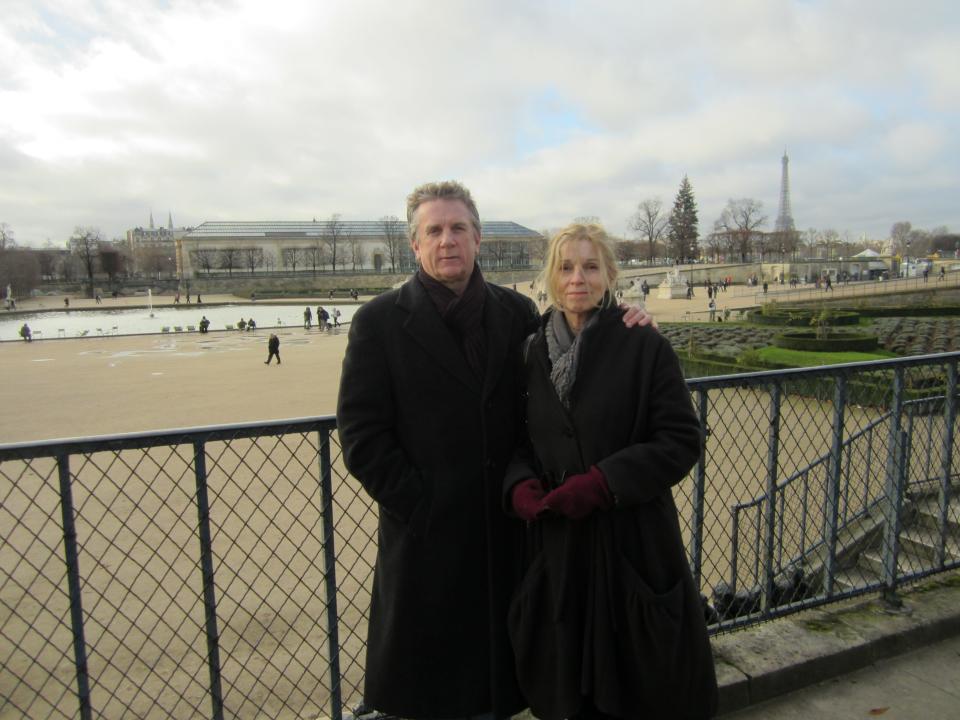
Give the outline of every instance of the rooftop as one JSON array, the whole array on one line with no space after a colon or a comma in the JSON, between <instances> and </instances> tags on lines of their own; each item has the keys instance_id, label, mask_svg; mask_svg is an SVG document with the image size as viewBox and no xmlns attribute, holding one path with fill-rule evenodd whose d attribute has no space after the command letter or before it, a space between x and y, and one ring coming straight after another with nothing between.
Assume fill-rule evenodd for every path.
<instances>
[{"instance_id":1,"label":"rooftop","mask_svg":"<svg viewBox=\"0 0 960 720\"><path fill-rule=\"evenodd\" d=\"M229 222L205 222L186 234L185 238L268 237L314 237L321 238L330 234L331 221L253 221L249 222L231 221ZM539 233L511 221L486 221L481 223L483 235L490 236L529 239L539 237ZM341 235L345 237L351 236L376 237L384 234L384 221L339 221ZM399 221L398 228L401 232L406 233L406 223Z\"/></svg>"}]
</instances>

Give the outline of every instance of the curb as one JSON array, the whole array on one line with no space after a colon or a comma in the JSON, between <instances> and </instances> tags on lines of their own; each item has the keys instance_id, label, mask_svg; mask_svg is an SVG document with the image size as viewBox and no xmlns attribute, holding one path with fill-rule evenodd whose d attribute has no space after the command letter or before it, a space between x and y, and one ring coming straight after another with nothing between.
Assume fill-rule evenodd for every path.
<instances>
[{"instance_id":1,"label":"curb","mask_svg":"<svg viewBox=\"0 0 960 720\"><path fill-rule=\"evenodd\" d=\"M884 659L960 634L960 574L954 571L934 576L900 591L901 608L891 609L878 595L870 595L804 611L745 629L714 637L712 641L720 696L718 715L723 715L820 682L852 672Z\"/></svg>"}]
</instances>

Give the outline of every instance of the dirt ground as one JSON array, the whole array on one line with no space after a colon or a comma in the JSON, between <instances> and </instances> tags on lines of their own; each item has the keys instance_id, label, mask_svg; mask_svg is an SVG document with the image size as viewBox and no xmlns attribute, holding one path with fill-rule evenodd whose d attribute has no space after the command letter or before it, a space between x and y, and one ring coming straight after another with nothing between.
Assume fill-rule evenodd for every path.
<instances>
[{"instance_id":1,"label":"dirt ground","mask_svg":"<svg viewBox=\"0 0 960 720\"><path fill-rule=\"evenodd\" d=\"M281 365L266 366L268 329L248 333L230 332L102 337L0 344L0 366L4 379L0 393L0 442L4 443L334 414L341 364L347 337L346 327L332 335L298 328L279 328Z\"/></svg>"},{"instance_id":2,"label":"dirt ground","mask_svg":"<svg viewBox=\"0 0 960 720\"><path fill-rule=\"evenodd\" d=\"M264 367L269 329L260 329L252 335L214 330L206 335L192 334L93 337L0 343L0 370L4 379L0 392L0 443L4 443L334 414L347 327L337 335L321 335L316 329L284 328L280 331L282 366ZM704 288L698 288L694 299L660 299L655 291L648 297L646 307L661 321L692 319L706 320L708 299ZM755 288L736 286L718 296L718 313L754 306L764 298ZM19 301L22 312L63 307L63 296L50 296ZM797 291L775 285L770 288L769 299L797 300ZM831 298L862 295L866 284L837 287ZM70 297L71 308L95 307L93 299ZM205 296L206 304L243 301L239 297ZM143 305L144 298L124 297L110 304ZM870 284L872 289L895 290L896 283ZM323 298L304 299L305 303L323 302ZM522 283L517 289L530 292Z\"/></svg>"}]
</instances>

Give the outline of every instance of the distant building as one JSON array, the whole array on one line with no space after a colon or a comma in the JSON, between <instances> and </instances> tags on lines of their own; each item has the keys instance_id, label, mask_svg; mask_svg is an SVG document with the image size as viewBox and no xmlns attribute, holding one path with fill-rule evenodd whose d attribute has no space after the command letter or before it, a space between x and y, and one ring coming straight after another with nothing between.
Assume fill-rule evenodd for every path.
<instances>
[{"instance_id":1,"label":"distant building","mask_svg":"<svg viewBox=\"0 0 960 720\"><path fill-rule=\"evenodd\" d=\"M137 227L126 231L126 245L135 265L134 270L138 272L149 270L153 271L167 265L174 266L176 254L176 239L190 231L191 227L175 229L173 225L172 214L168 212L168 222L167 227L155 227L153 215L151 211L149 221L149 227Z\"/></svg>"},{"instance_id":2,"label":"distant building","mask_svg":"<svg viewBox=\"0 0 960 720\"><path fill-rule=\"evenodd\" d=\"M401 221L390 224L384 221L314 221L309 222L287 221L261 222L205 222L176 239L178 268L184 278L203 276L266 272L300 273L327 272L332 270L335 235L337 272L371 271L409 273L415 268L415 261L406 233L406 223ZM530 265L531 241L543 241L540 234L516 223L492 221L482 223L483 240L479 260L482 268L524 268ZM391 259L391 244L395 250Z\"/></svg>"}]
</instances>

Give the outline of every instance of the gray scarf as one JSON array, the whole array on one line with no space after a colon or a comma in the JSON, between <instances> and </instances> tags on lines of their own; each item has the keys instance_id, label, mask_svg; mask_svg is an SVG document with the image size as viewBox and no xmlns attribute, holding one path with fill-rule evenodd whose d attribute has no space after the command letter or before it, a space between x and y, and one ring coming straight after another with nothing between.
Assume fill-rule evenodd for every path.
<instances>
[{"instance_id":1,"label":"gray scarf","mask_svg":"<svg viewBox=\"0 0 960 720\"><path fill-rule=\"evenodd\" d=\"M570 408L570 394L576 377L584 332L597 322L597 313L592 314L577 336L570 329L561 311L553 310L545 327L548 354L552 368L550 375L553 384L563 405Z\"/></svg>"}]
</instances>

